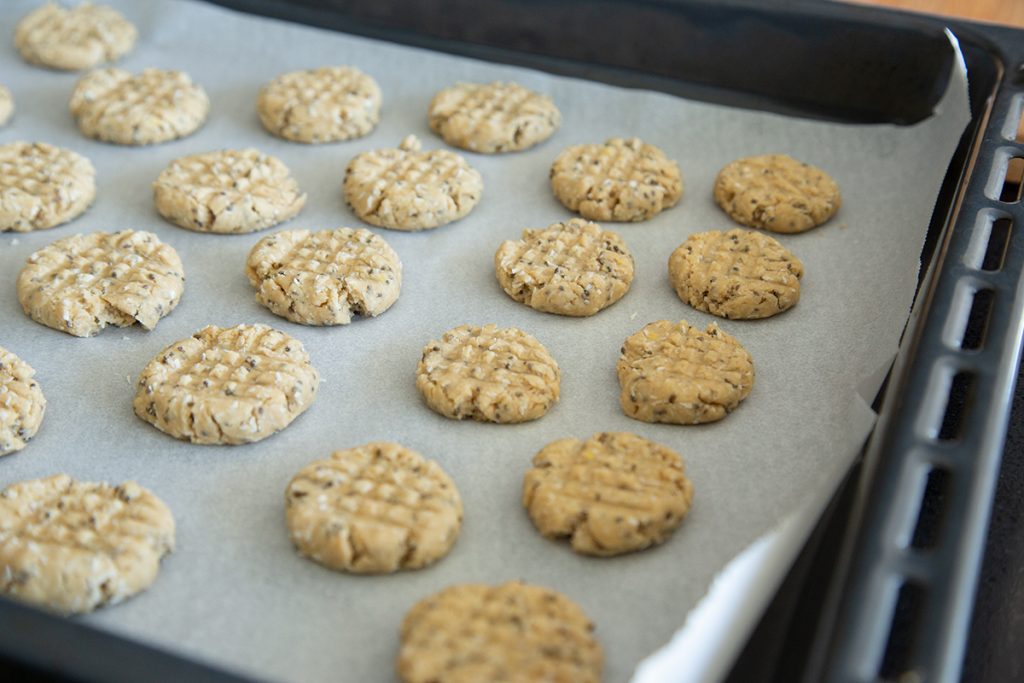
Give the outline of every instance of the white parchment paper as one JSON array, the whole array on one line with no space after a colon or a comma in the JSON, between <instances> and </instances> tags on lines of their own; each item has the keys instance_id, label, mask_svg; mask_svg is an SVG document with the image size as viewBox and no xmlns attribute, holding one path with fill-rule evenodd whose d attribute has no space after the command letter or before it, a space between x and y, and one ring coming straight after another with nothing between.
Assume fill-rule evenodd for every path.
<instances>
[{"instance_id":1,"label":"white parchment paper","mask_svg":"<svg viewBox=\"0 0 1024 683\"><path fill-rule=\"evenodd\" d=\"M860 395L894 354L916 283L919 250L943 173L968 116L963 84L951 89L933 118L913 127L833 125L695 103L659 93L622 89L250 17L196 2L111 0L140 28L139 47L120 64L133 71L151 66L184 69L206 88L213 102L209 121L196 136L144 149L109 146L80 136L66 108L77 76L24 65L7 39L0 50L0 81L12 90L18 110L0 141L40 140L72 148L91 159L99 171L96 205L72 224L33 234L0 234L0 343L33 365L50 404L40 433L24 452L0 461L0 485L63 471L85 480L138 480L168 502L178 522L178 546L149 592L82 619L89 624L258 677L281 681L392 680L401 617L414 602L452 583L524 580L553 587L580 603L595 622L606 653L606 681L625 681L644 657L666 643L729 560L791 513L827 497L872 428L873 415ZM253 145L286 161L309 196L308 206L288 227L318 229L358 225L339 192L345 163L358 151L395 145L413 132L430 148L444 145L426 126L426 106L435 91L458 80L485 81L510 78L552 96L563 112L564 126L551 140L526 152L497 156L466 155L486 180L482 202L466 219L416 235L376 229L398 252L406 268L401 299L383 316L332 329L306 328L276 317L256 303L243 271L247 251L263 236L198 235L163 222L152 207L151 183L166 164L179 155ZM756 322L718 321L753 354L757 376L753 392L737 411L720 423L698 427L647 425L622 416L614 367L622 340L649 321L667 318L703 325L714 319L679 302L667 279L670 252L692 232L732 227L710 197L718 168L739 156L782 151L828 170L843 188L844 206L829 224L806 234L778 238L806 263L801 303L786 314ZM648 222L616 226L636 257L636 280L624 300L590 319L570 319L535 312L507 298L494 279L492 257L500 241L569 217L547 188L548 167L565 146L637 134L680 163L686 188L681 204ZM296 555L283 522L283 488L297 468L336 449L376 439L396 440L440 461L461 489L466 511L462 533L451 554L429 570L363 578L332 572ZM258 444L234 448L193 446L165 436L132 415L131 401L138 372L164 346L208 324L228 324L266 322L302 339L325 381L315 405L287 430ZM556 438L625 429L669 445L684 455L696 492L693 512L667 545L613 560L582 557L536 533L520 504L521 478L534 452ZM15 295L16 272L35 249L79 231L149 229L179 250L188 279L182 304L153 331L109 329L94 339L78 339L36 324L23 315ZM518 326L544 342L563 369L562 399L545 418L525 425L507 426L450 421L426 409L413 383L421 348L447 328L466 323ZM350 63L375 76L385 94L382 123L369 137L320 147L286 143L261 130L254 103L260 85L285 70ZM0 3L0 24L6 37L36 0Z\"/></svg>"}]
</instances>

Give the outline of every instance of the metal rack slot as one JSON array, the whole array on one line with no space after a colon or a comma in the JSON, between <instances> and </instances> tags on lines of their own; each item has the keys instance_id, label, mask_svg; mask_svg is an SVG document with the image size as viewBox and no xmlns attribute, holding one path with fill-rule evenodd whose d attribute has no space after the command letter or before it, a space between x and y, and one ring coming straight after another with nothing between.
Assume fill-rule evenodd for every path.
<instances>
[{"instance_id":1,"label":"metal rack slot","mask_svg":"<svg viewBox=\"0 0 1024 683\"><path fill-rule=\"evenodd\" d=\"M974 383L974 376L970 371L962 370L955 374L950 382L946 405L943 417L935 438L940 441L952 441L958 439L961 433L961 429Z\"/></svg>"},{"instance_id":2,"label":"metal rack slot","mask_svg":"<svg viewBox=\"0 0 1024 683\"><path fill-rule=\"evenodd\" d=\"M1008 160L1002 188L999 198L1001 202L1012 203L1020 202L1022 191L1022 184L1024 184L1024 158L1020 157L1013 157Z\"/></svg>"},{"instance_id":3,"label":"metal rack slot","mask_svg":"<svg viewBox=\"0 0 1024 683\"><path fill-rule=\"evenodd\" d=\"M951 485L951 474L948 468L940 466L934 466L929 472L910 546L918 550L925 550L936 547L941 536L942 531L948 506L947 498Z\"/></svg>"},{"instance_id":4,"label":"metal rack slot","mask_svg":"<svg viewBox=\"0 0 1024 683\"><path fill-rule=\"evenodd\" d=\"M987 288L974 290L971 307L963 331L960 341L960 348L966 351L977 351L983 346L995 295L994 290Z\"/></svg>"},{"instance_id":5,"label":"metal rack slot","mask_svg":"<svg viewBox=\"0 0 1024 683\"><path fill-rule=\"evenodd\" d=\"M878 670L878 677L884 680L904 680L912 663L916 635L922 622L927 594L927 590L922 584L909 580L902 583L890 623L890 630L884 654Z\"/></svg>"},{"instance_id":6,"label":"metal rack slot","mask_svg":"<svg viewBox=\"0 0 1024 683\"><path fill-rule=\"evenodd\" d=\"M1012 219L1008 217L997 218L992 222L985 254L981 264L981 270L992 272L1000 270L1003 264L1012 226Z\"/></svg>"}]
</instances>

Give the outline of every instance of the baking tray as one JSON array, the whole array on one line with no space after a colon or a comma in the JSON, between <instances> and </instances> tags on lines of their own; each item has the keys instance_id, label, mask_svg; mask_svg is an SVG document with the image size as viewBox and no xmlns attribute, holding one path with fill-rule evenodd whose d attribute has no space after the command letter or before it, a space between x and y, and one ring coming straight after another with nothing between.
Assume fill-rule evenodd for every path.
<instances>
[{"instance_id":1,"label":"baking tray","mask_svg":"<svg viewBox=\"0 0 1024 683\"><path fill-rule=\"evenodd\" d=\"M817 644L808 680L872 680L913 671L941 681L956 676L1001 447L1021 336L1020 278L1024 246L999 227L1006 218L1021 225L1020 205L998 201L1010 157L1024 155L1012 134L1022 106L1021 32L955 23L970 73L973 121L949 170L924 250L923 282L897 366L891 376L879 423L854 490L855 502L824 625ZM378 38L623 85L647 88L718 103L842 121L910 124L927 117L940 97L952 66L942 21L815 2L789 2L779 8L753 2L531 2L523 0L459 2L232 1L217 4ZM241 679L5 601L0 606L0 649L9 675L32 673L73 680L237 680ZM918 517L927 520L928 548L915 545ZM912 644L892 656L890 642ZM894 614L900 627L889 638Z\"/></svg>"}]
</instances>

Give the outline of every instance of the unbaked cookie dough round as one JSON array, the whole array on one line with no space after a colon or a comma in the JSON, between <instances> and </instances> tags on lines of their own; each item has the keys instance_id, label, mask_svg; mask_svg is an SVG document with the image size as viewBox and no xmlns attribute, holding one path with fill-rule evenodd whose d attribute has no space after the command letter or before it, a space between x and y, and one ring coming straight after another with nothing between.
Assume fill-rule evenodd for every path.
<instances>
[{"instance_id":1,"label":"unbaked cookie dough round","mask_svg":"<svg viewBox=\"0 0 1024 683\"><path fill-rule=\"evenodd\" d=\"M68 8L49 2L26 15L17 25L14 38L15 45L24 60L31 63L62 70L81 70L116 60L131 51L137 39L137 29L111 6L95 5L87 2Z\"/></svg>"},{"instance_id":2,"label":"unbaked cookie dough round","mask_svg":"<svg viewBox=\"0 0 1024 683\"><path fill-rule=\"evenodd\" d=\"M378 124L381 105L381 92L373 78L354 67L334 66L286 73L279 76L262 88L257 99L257 112L264 127L272 134L291 141L305 143L321 143L347 140L367 135Z\"/></svg>"},{"instance_id":3,"label":"unbaked cookie dough round","mask_svg":"<svg viewBox=\"0 0 1024 683\"><path fill-rule=\"evenodd\" d=\"M103 606L116 604L148 588L156 580L161 559L174 550L176 525L168 507L150 491L130 480L114 487L105 483L79 482L63 473L45 478L11 484L0 492L0 565L4 568L5 580L0 583L3 593L12 598L65 614L86 613Z\"/></svg>"},{"instance_id":4,"label":"unbaked cookie dough round","mask_svg":"<svg viewBox=\"0 0 1024 683\"><path fill-rule=\"evenodd\" d=\"M720 420L733 410L752 390L754 379L754 367L750 355L738 341L711 323L703 331L683 321L676 323L663 320L649 324L626 339L617 364L617 373L621 388L620 403L626 416L640 421L677 424L697 424Z\"/></svg>"},{"instance_id":5,"label":"unbaked cookie dough round","mask_svg":"<svg viewBox=\"0 0 1024 683\"><path fill-rule=\"evenodd\" d=\"M223 233L247 233L265 229L293 218L304 206L307 198L285 164L275 157L251 148L237 150L224 150L187 156L175 160L162 171L153 185L155 207L162 217L181 227L198 232Z\"/></svg>"},{"instance_id":6,"label":"unbaked cookie dough round","mask_svg":"<svg viewBox=\"0 0 1024 683\"><path fill-rule=\"evenodd\" d=\"M137 146L164 142L188 136L194 132L205 122L209 109L209 100L203 88L192 81L188 75L180 71L170 71L150 68L134 75L122 69L108 68L90 72L81 78L73 91L69 106L81 132L88 137L116 144Z\"/></svg>"},{"instance_id":7,"label":"unbaked cookie dough round","mask_svg":"<svg viewBox=\"0 0 1024 683\"><path fill-rule=\"evenodd\" d=\"M88 159L70 150L43 143L14 142L0 147L0 231L26 232L51 228L74 219L84 212L92 203L96 195L95 169Z\"/></svg>"},{"instance_id":8,"label":"unbaked cookie dough round","mask_svg":"<svg viewBox=\"0 0 1024 683\"><path fill-rule=\"evenodd\" d=\"M184 289L185 278L182 263L176 251L149 232L125 230L113 233L98 232L59 240L33 253L19 274L17 281L17 294L25 313L37 322L78 337L94 336L108 325L126 327L138 323L149 331L178 305Z\"/></svg>"},{"instance_id":9,"label":"unbaked cookie dough round","mask_svg":"<svg viewBox=\"0 0 1024 683\"><path fill-rule=\"evenodd\" d=\"M387 310L397 299L401 290L402 266L398 256L384 239L365 229L340 228L315 232L307 230L285 230L263 238L250 250L246 271L249 281L256 290L256 299L277 315L297 323L309 325L341 325L350 323L354 314L375 317Z\"/></svg>"},{"instance_id":10,"label":"unbaked cookie dough round","mask_svg":"<svg viewBox=\"0 0 1024 683\"><path fill-rule=\"evenodd\" d=\"M560 372L557 364L542 344L530 335L516 328L501 328L490 324L482 327L465 325L448 330L441 338L426 345L417 369L416 383L428 406L440 414L453 419L471 419L479 421L501 423L516 423L539 419L559 399Z\"/></svg>"},{"instance_id":11,"label":"unbaked cookie dough round","mask_svg":"<svg viewBox=\"0 0 1024 683\"><path fill-rule=\"evenodd\" d=\"M499 585L463 584L452 586L417 603L406 614L401 627L401 643L397 665L399 675L405 683L504 681L510 682L545 681L564 683L599 683L604 659L601 647L593 635L594 625L576 603L553 590L516 581Z\"/></svg>"},{"instance_id":12,"label":"unbaked cookie dough round","mask_svg":"<svg viewBox=\"0 0 1024 683\"><path fill-rule=\"evenodd\" d=\"M570 538L573 550L581 554L608 556L641 550L666 541L687 515L692 501L693 487L687 477L681 457L671 449L633 434L620 432L602 432L585 439L565 438L548 444L536 454L523 482L523 504L537 529L547 538Z\"/></svg>"},{"instance_id":13,"label":"unbaked cookie dough round","mask_svg":"<svg viewBox=\"0 0 1024 683\"><path fill-rule=\"evenodd\" d=\"M435 461L427 459L417 452L391 442L375 442L332 453L329 459L315 461L301 469L290 482L285 493L285 515L291 539L300 553L330 568L355 573L385 573L423 568L448 554L458 535L463 512L461 499L453 481Z\"/></svg>"},{"instance_id":14,"label":"unbaked cookie dough round","mask_svg":"<svg viewBox=\"0 0 1024 683\"><path fill-rule=\"evenodd\" d=\"M729 319L758 319L772 316L792 308L799 301L801 288L800 281L804 271L802 262L770 235L747 230L733 229L727 232L713 231L693 234L673 252L669 260L669 278L679 298L696 309Z\"/></svg>"},{"instance_id":15,"label":"unbaked cookie dough round","mask_svg":"<svg viewBox=\"0 0 1024 683\"><path fill-rule=\"evenodd\" d=\"M437 92L429 105L428 124L446 143L469 151L483 153L498 153L522 150L533 146L549 138L562 122L560 112L550 98L532 91L514 82L493 82L488 84L460 83Z\"/></svg>"},{"instance_id":16,"label":"unbaked cookie dough round","mask_svg":"<svg viewBox=\"0 0 1024 683\"><path fill-rule=\"evenodd\" d=\"M34 380L35 370L12 352L0 346L0 456L8 455L24 448L29 440L37 433L45 412L46 401L38 383Z\"/></svg>"},{"instance_id":17,"label":"unbaked cookie dough round","mask_svg":"<svg viewBox=\"0 0 1024 683\"><path fill-rule=\"evenodd\" d=\"M615 303L628 291L634 275L634 263L632 255L619 235L613 231L603 229L597 224L579 218L554 224L545 229L526 229L519 240L503 242L495 254L495 272L502 289L513 299L539 311L571 316L590 316Z\"/></svg>"},{"instance_id":18,"label":"unbaked cookie dough round","mask_svg":"<svg viewBox=\"0 0 1024 683\"><path fill-rule=\"evenodd\" d=\"M223 328L208 326L190 337L171 344L153 358L140 374L133 406L136 415L170 436L200 444L240 444L258 441L286 427L311 405L317 394L320 378L301 342L284 333L263 324Z\"/></svg>"},{"instance_id":19,"label":"unbaked cookie dough round","mask_svg":"<svg viewBox=\"0 0 1024 683\"><path fill-rule=\"evenodd\" d=\"M683 192L682 178L677 164L666 156L660 149L637 138L625 139L613 138L602 144L577 145L564 150L555 160L550 170L550 183L555 196L563 205L589 219L600 221L641 221L649 219L678 202Z\"/></svg>"},{"instance_id":20,"label":"unbaked cookie dough round","mask_svg":"<svg viewBox=\"0 0 1024 683\"><path fill-rule=\"evenodd\" d=\"M783 154L773 154L744 158L731 162L720 171L714 184L714 197L719 206L734 220L743 225L781 233L798 233L814 228L828 221L841 207L841 193L835 181L821 169Z\"/></svg>"}]
</instances>

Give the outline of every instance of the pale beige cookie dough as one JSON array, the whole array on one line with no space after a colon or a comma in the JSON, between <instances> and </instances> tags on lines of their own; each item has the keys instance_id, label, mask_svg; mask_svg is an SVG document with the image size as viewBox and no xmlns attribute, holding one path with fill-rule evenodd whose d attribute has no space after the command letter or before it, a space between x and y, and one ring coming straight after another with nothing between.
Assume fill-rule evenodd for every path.
<instances>
[{"instance_id":1,"label":"pale beige cookie dough","mask_svg":"<svg viewBox=\"0 0 1024 683\"><path fill-rule=\"evenodd\" d=\"M90 72L81 78L73 91L69 106L81 132L88 137L107 142L124 145L146 145L169 141L191 135L205 122L209 109L209 101L206 92L184 72L163 70L151 68L134 75L122 69L108 68Z\"/></svg>"},{"instance_id":2,"label":"pale beige cookie dough","mask_svg":"<svg viewBox=\"0 0 1024 683\"><path fill-rule=\"evenodd\" d=\"M754 379L754 367L750 355L737 340L712 324L702 331L684 321L676 323L663 320L649 324L626 339L617 364L617 373L621 388L620 402L625 415L641 421L680 424L696 424L720 420L735 408L752 390Z\"/></svg>"},{"instance_id":3,"label":"pale beige cookie dough","mask_svg":"<svg viewBox=\"0 0 1024 683\"><path fill-rule=\"evenodd\" d=\"M28 14L17 25L14 38L16 47L25 61L55 69L70 70L86 69L117 59L131 51L137 39L137 29L112 7L85 2L66 9L55 3L47 3Z\"/></svg>"},{"instance_id":4,"label":"pale beige cookie dough","mask_svg":"<svg viewBox=\"0 0 1024 683\"><path fill-rule=\"evenodd\" d=\"M796 233L805 231L827 222L841 206L840 188L831 177L821 169L783 154L774 154L743 158L729 163L719 173L714 184L714 197L719 206L734 220L744 225L780 233Z\"/></svg>"},{"instance_id":5,"label":"pale beige cookie dough","mask_svg":"<svg viewBox=\"0 0 1024 683\"><path fill-rule=\"evenodd\" d=\"M331 568L354 573L385 573L423 568L445 556L457 539L463 512L461 498L452 480L437 463L412 450L391 442L375 442L332 453L329 459L316 461L301 469L290 482L285 493L285 514L291 539L301 554Z\"/></svg>"},{"instance_id":6,"label":"pale beige cookie dough","mask_svg":"<svg viewBox=\"0 0 1024 683\"><path fill-rule=\"evenodd\" d=\"M96 191L95 169L88 159L70 150L43 143L14 142L0 147L0 231L26 232L54 227L74 219L86 210L94 200Z\"/></svg>"},{"instance_id":7,"label":"pale beige cookie dough","mask_svg":"<svg viewBox=\"0 0 1024 683\"><path fill-rule=\"evenodd\" d=\"M776 240L766 234L733 228L727 232L713 231L693 234L671 254L669 261L669 274L672 285L680 299L699 310L730 319L758 319L778 314L796 305L800 296L800 280L804 271L802 262Z\"/></svg>"},{"instance_id":8,"label":"pale beige cookie dough","mask_svg":"<svg viewBox=\"0 0 1024 683\"><path fill-rule=\"evenodd\" d=\"M176 251L149 232L125 230L113 233L100 232L60 239L32 254L18 276L17 293L25 313L41 324L80 337L94 336L108 325L126 327L138 323L149 331L176 307L183 293L185 279L182 263Z\"/></svg>"},{"instance_id":9,"label":"pale beige cookie dough","mask_svg":"<svg viewBox=\"0 0 1024 683\"><path fill-rule=\"evenodd\" d=\"M437 92L429 105L428 120L430 128L449 144L470 151L482 153L498 153L522 150L533 146L549 138L562 122L560 112L550 98L532 91L514 82L493 82L488 84L460 83Z\"/></svg>"},{"instance_id":10,"label":"pale beige cookie dough","mask_svg":"<svg viewBox=\"0 0 1024 683\"><path fill-rule=\"evenodd\" d=\"M539 419L559 399L560 372L557 364L542 344L530 335L516 328L501 328L490 324L482 327L464 325L445 332L441 339L432 341L425 347L417 369L416 384L429 406L440 414L453 419L471 419L484 422L515 423Z\"/></svg>"},{"instance_id":11,"label":"pale beige cookie dough","mask_svg":"<svg viewBox=\"0 0 1024 683\"><path fill-rule=\"evenodd\" d=\"M14 100L9 90L0 84L0 127L4 126L11 117L14 111Z\"/></svg>"},{"instance_id":12,"label":"pale beige cookie dough","mask_svg":"<svg viewBox=\"0 0 1024 683\"><path fill-rule=\"evenodd\" d=\"M523 683L543 681L553 683L599 683L604 665L602 648L593 635L594 625L576 603L553 590L516 581L495 586L480 584L457 584L420 601L408 611L401 626L401 643L397 664L398 674L405 683Z\"/></svg>"},{"instance_id":13,"label":"pale beige cookie dough","mask_svg":"<svg viewBox=\"0 0 1024 683\"><path fill-rule=\"evenodd\" d=\"M294 322L309 325L341 325L350 323L354 314L375 317L387 310L397 299L401 290L402 266L398 256L384 239L365 229L340 228L315 232L307 230L285 230L263 238L250 250L245 274L256 291L256 299L274 313Z\"/></svg>"},{"instance_id":14,"label":"pale beige cookie dough","mask_svg":"<svg viewBox=\"0 0 1024 683\"><path fill-rule=\"evenodd\" d=\"M106 605L116 604L148 588L156 580L161 558L173 551L175 543L175 523L169 508L151 492L131 480L114 487L105 483L78 482L64 473L44 478L13 484L0 491L0 565L3 569L2 592L7 596L65 614L85 613Z\"/></svg>"},{"instance_id":15,"label":"pale beige cookie dough","mask_svg":"<svg viewBox=\"0 0 1024 683\"><path fill-rule=\"evenodd\" d=\"M545 229L526 229L520 240L503 242L495 254L495 272L500 285L511 298L539 311L571 316L590 316L615 303L628 291L634 275L634 263L632 255L619 235L596 224L579 218L557 223Z\"/></svg>"},{"instance_id":16,"label":"pale beige cookie dough","mask_svg":"<svg viewBox=\"0 0 1024 683\"><path fill-rule=\"evenodd\" d=\"M37 432L45 413L46 401L38 384L34 378L35 370L12 352L0 346L0 456L7 455L22 449Z\"/></svg>"},{"instance_id":17,"label":"pale beige cookie dough","mask_svg":"<svg viewBox=\"0 0 1024 683\"><path fill-rule=\"evenodd\" d=\"M683 184L678 166L658 148L637 138L625 139L613 138L602 144L590 144L574 146L563 151L555 160L550 170L550 183L555 196L563 205L589 219L600 221L640 221L649 219L678 202L683 192Z\"/></svg>"},{"instance_id":18,"label":"pale beige cookie dough","mask_svg":"<svg viewBox=\"0 0 1024 683\"><path fill-rule=\"evenodd\" d=\"M365 152L353 158L346 169L343 188L346 201L357 216L371 225L407 231L435 228L463 217L476 206L483 192L483 177L459 155L446 150L422 151L420 141L411 135L404 139L398 149L384 149Z\"/></svg>"},{"instance_id":19,"label":"pale beige cookie dough","mask_svg":"<svg viewBox=\"0 0 1024 683\"><path fill-rule=\"evenodd\" d=\"M570 538L572 549L581 554L608 556L640 550L664 542L681 523L690 509L693 491L680 456L669 448L631 433L605 432L596 434L584 441L570 437L550 443L535 455L523 483L523 504L537 529L547 538Z\"/></svg>"},{"instance_id":20,"label":"pale beige cookie dough","mask_svg":"<svg viewBox=\"0 0 1024 683\"><path fill-rule=\"evenodd\" d=\"M266 229L294 217L304 206L307 198L285 164L275 157L251 148L236 150L229 149L187 156L174 161L162 171L153 185L155 206L160 215L178 226L199 232L224 233L245 233Z\"/></svg>"},{"instance_id":21,"label":"pale beige cookie dough","mask_svg":"<svg viewBox=\"0 0 1024 683\"><path fill-rule=\"evenodd\" d=\"M287 73L279 76L262 88L257 99L257 112L264 127L272 134L291 141L305 143L320 143L347 140L367 135L378 124L381 105L381 92L373 78L354 67L336 66Z\"/></svg>"},{"instance_id":22,"label":"pale beige cookie dough","mask_svg":"<svg viewBox=\"0 0 1024 683\"><path fill-rule=\"evenodd\" d=\"M311 405L317 394L320 378L301 342L278 330L259 324L222 328L208 326L188 338L171 344L150 361L140 374L133 404L136 415L170 436L200 444L239 444L258 441L286 427Z\"/></svg>"}]
</instances>

